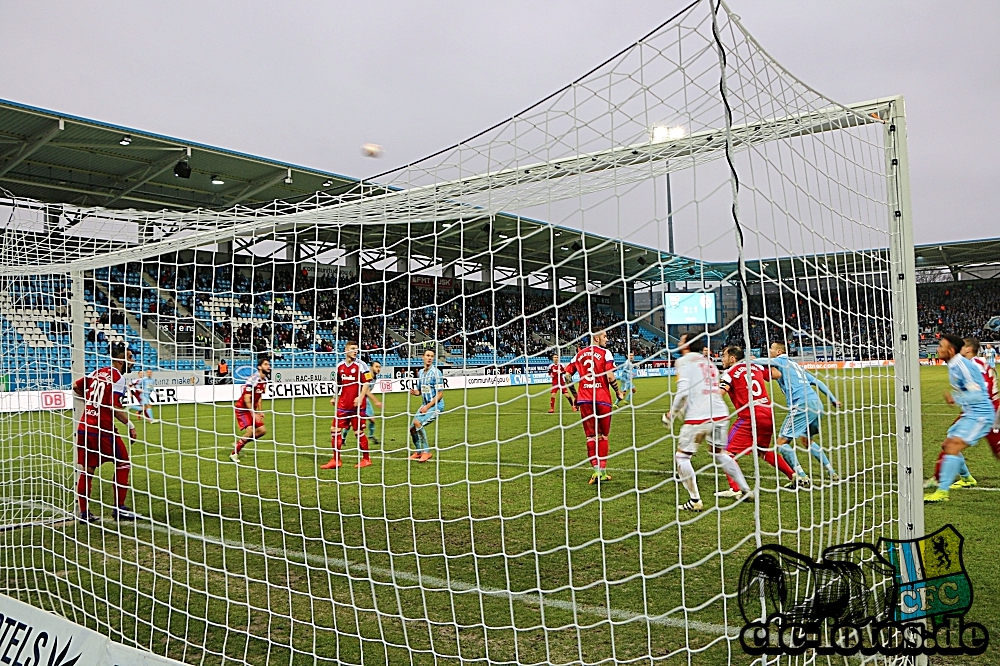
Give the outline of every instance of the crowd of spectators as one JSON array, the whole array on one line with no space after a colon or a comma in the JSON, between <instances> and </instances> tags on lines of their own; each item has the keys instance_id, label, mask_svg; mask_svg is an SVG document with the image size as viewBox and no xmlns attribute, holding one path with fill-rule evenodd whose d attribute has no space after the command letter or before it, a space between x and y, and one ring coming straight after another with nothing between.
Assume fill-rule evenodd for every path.
<instances>
[{"instance_id":1,"label":"crowd of spectators","mask_svg":"<svg viewBox=\"0 0 1000 666\"><path fill-rule=\"evenodd\" d=\"M992 330L986 326L991 319L1000 315L1000 280L971 280L959 282L919 284L917 288L918 304L918 319L921 335L925 341L936 339L940 333L953 333L963 337L975 337L984 341L1000 340L1000 330Z\"/></svg>"},{"instance_id":2,"label":"crowd of spectators","mask_svg":"<svg viewBox=\"0 0 1000 666\"><path fill-rule=\"evenodd\" d=\"M749 300L749 327L751 348L765 349L772 341L782 341L794 347L802 346L823 347L836 345L843 349L845 354L861 359L874 358L885 358L886 349L891 347L892 331L890 295L886 289L843 285L838 288L805 293L788 290L778 293L751 296ZM729 327L726 343L743 344L743 327L737 324Z\"/></svg>"},{"instance_id":3,"label":"crowd of spectators","mask_svg":"<svg viewBox=\"0 0 1000 666\"><path fill-rule=\"evenodd\" d=\"M133 273L145 270L166 298L146 298L144 285L141 316L161 321L184 316L176 311L177 303L192 311L206 305L215 293L232 293L238 302L210 325L216 336L228 347L237 350L270 350L333 351L336 340L359 339L364 350L405 352L413 343L438 342L463 355L486 354L506 357L543 354L554 347L581 343L592 326L609 329L609 347L618 354L650 345L635 330L627 331L620 314L615 314L608 304L584 296L556 303L549 292L458 281L438 290L412 285L408 275L389 273L362 276L355 273L326 272L319 275L289 266L178 265L154 263L126 268ZM311 319L306 326L296 325L288 315L277 315L278 305L292 305Z\"/></svg>"}]
</instances>

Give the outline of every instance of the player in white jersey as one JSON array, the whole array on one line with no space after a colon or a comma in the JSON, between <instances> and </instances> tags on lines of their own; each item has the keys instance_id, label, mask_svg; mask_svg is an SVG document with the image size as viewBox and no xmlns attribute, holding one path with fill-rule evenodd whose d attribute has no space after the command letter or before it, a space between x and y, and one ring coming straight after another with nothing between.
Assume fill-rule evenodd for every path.
<instances>
[{"instance_id":1,"label":"player in white jersey","mask_svg":"<svg viewBox=\"0 0 1000 666\"><path fill-rule=\"evenodd\" d=\"M719 384L719 372L711 360L692 349L685 334L679 342L680 357L675 364L677 380L677 391L673 399L670 412L663 415L662 420L665 426L670 428L674 418L683 413L684 423L680 431L675 456L675 461L680 479L690 496L689 501L679 506L681 510L700 511L704 508L700 496L691 459L697 451L700 442L707 440L712 449L714 460L739 486L741 493L738 501L752 496L752 492L737 462L725 453L729 423L729 410L723 398Z\"/></svg>"}]
</instances>

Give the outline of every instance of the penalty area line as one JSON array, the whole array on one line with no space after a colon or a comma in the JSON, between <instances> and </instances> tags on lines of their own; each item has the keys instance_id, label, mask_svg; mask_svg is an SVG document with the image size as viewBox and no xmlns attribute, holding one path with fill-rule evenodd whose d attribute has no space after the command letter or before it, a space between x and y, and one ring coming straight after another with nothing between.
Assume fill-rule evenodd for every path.
<instances>
[{"instance_id":1,"label":"penalty area line","mask_svg":"<svg viewBox=\"0 0 1000 666\"><path fill-rule=\"evenodd\" d=\"M503 598L543 608L550 608L593 616L622 623L632 621L641 620L653 625L692 629L709 634L725 636L737 636L740 629L718 624L674 618L665 615L655 616L607 607L546 598L539 593L520 593L502 589L480 586L434 576L369 565L331 557L248 543L190 532L167 525L141 522L136 527L144 527L153 532L179 536L218 546L245 550L263 555L293 559L328 568L336 567L367 578L377 584L376 577L407 583L412 583L432 591L447 591L465 593L477 593L484 596Z\"/></svg>"}]
</instances>

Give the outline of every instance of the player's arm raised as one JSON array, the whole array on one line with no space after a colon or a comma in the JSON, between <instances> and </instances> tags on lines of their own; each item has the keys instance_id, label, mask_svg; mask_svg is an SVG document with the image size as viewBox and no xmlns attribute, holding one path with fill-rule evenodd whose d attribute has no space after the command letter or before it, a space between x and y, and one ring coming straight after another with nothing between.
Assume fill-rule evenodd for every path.
<instances>
[{"instance_id":1,"label":"player's arm raised","mask_svg":"<svg viewBox=\"0 0 1000 666\"><path fill-rule=\"evenodd\" d=\"M840 402L824 382L812 374L813 373L805 372L806 376L809 382L823 393L835 407L840 408Z\"/></svg>"}]
</instances>

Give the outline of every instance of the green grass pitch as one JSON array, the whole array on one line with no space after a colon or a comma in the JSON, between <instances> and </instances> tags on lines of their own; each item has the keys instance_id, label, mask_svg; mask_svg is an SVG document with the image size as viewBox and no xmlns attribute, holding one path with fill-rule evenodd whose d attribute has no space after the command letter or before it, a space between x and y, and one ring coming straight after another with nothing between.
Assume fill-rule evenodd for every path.
<instances>
[{"instance_id":1,"label":"green grass pitch","mask_svg":"<svg viewBox=\"0 0 1000 666\"><path fill-rule=\"evenodd\" d=\"M353 434L345 445L345 467L336 472L317 469L330 456L328 399L278 400L269 405L268 436L247 446L239 467L228 460L235 425L229 404L157 407L158 423L141 426L133 455L133 508L154 520L118 526L104 508L105 522L89 528L66 522L2 532L3 587L10 593L115 637L188 662L319 663L649 663L649 654L693 664L749 663L730 635L742 624L734 596L744 559L756 546L754 531L811 554L856 535L872 541L895 532L893 383L883 369L826 374L848 410L825 421L822 442L845 481L831 486L804 451L798 455L820 487L810 492L779 491L774 469L759 461L760 500L735 506L712 495L726 486L705 450L694 457L707 512L677 516L675 505L687 496L674 480L672 439L659 421L670 379L638 380L634 406L615 411L611 440L613 482L600 488L589 485L582 428L562 397L556 415L548 415L548 386L446 392L447 411L429 433L437 455L428 463L409 462L407 423L417 400L401 393L387 396L371 467L356 471L357 450ZM37 497L72 510L71 422L50 413L34 413L0 418L1 457L18 460L0 473L0 502ZM954 491L951 503L927 508L927 530L952 521L966 537L965 557L978 599L969 617L996 628L1000 615L988 601L1000 590L1000 578L991 562L997 541L990 521L1000 495L986 490ZM940 400L947 376L941 368L925 368L923 376L925 465L932 465L940 441L955 412ZM983 445L969 455L969 465L983 486L1000 488L997 465ZM93 494L111 503L111 466L106 464ZM973 663L995 663L999 653L994 649ZM753 484L754 462L744 457L742 466ZM696 650L689 660L677 653L687 646Z\"/></svg>"}]
</instances>

